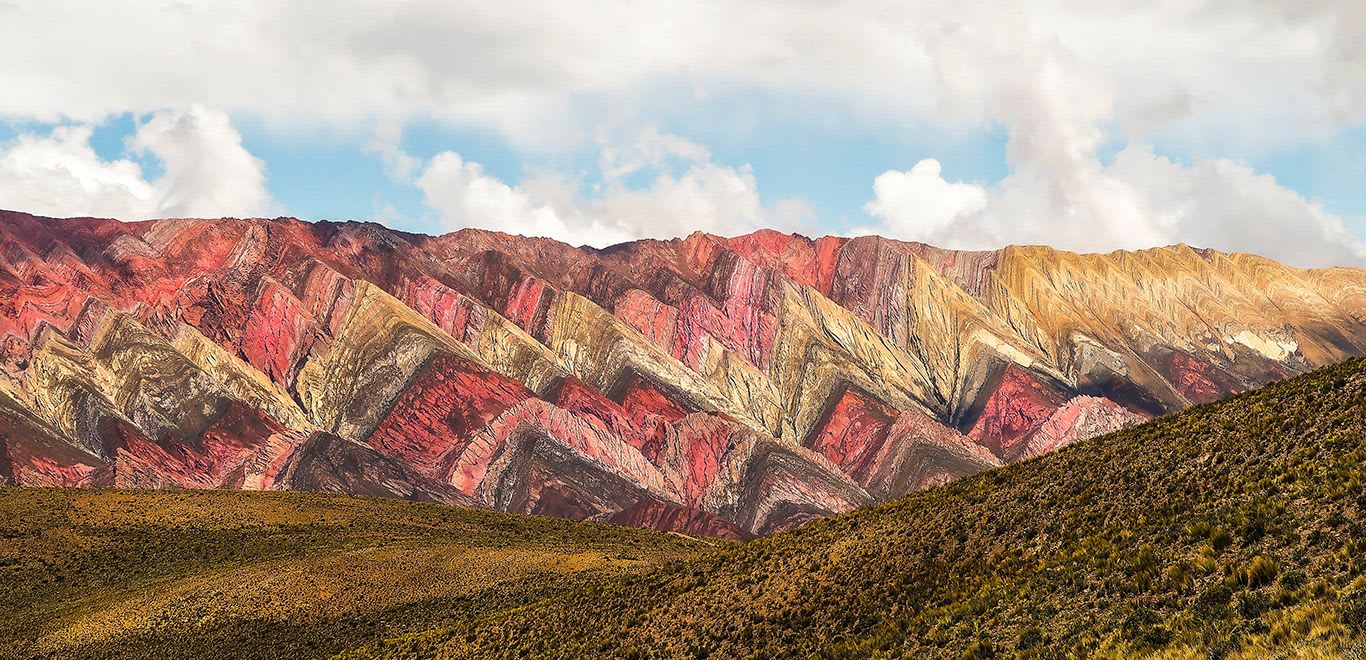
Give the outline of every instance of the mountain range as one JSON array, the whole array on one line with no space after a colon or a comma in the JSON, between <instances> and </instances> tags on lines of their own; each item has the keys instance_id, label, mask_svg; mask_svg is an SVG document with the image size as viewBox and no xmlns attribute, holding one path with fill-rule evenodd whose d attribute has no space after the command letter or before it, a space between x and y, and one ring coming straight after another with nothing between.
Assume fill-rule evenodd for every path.
<instances>
[{"instance_id":1,"label":"mountain range","mask_svg":"<svg viewBox=\"0 0 1366 660\"><path fill-rule=\"evenodd\" d=\"M1178 246L1092 256L1033 246L970 253L875 237L813 239L766 230L730 239L699 233L681 239L637 241L600 249L470 229L435 237L400 232L372 223L313 223L290 219L55 219L0 211L0 484L328 491L419 500L736 538L763 535L958 478L1366 353L1366 270L1345 268L1300 270L1257 256Z\"/></svg>"}]
</instances>

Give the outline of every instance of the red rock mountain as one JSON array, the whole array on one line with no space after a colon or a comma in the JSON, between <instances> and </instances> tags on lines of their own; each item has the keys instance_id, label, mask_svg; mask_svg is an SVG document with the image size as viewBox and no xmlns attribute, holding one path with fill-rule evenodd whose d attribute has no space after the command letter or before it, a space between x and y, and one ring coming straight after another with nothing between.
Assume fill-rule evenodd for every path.
<instances>
[{"instance_id":1,"label":"red rock mountain","mask_svg":"<svg viewBox=\"0 0 1366 660\"><path fill-rule=\"evenodd\" d=\"M1296 270L1256 256L1179 247L1081 256L1036 246L967 253L873 237L812 239L766 231L729 239L699 233L673 241L639 241L600 250L470 229L432 238L360 223L311 223L290 219L60 220L0 211L0 484L322 490L407 498L724 536L763 534L1053 449L1160 414L1248 389L1366 351L1366 270Z\"/></svg>"}]
</instances>

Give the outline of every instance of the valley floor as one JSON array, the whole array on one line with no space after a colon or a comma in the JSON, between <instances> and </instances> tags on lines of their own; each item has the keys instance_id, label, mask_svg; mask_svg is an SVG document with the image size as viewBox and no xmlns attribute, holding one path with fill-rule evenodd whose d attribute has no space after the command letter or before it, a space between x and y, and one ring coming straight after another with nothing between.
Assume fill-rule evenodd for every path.
<instances>
[{"instance_id":1,"label":"valley floor","mask_svg":"<svg viewBox=\"0 0 1366 660\"><path fill-rule=\"evenodd\" d=\"M0 657L165 657L290 658L328 655L388 637L458 624L469 617L516 608L563 592L696 555L721 543L641 530L382 499L328 495L218 491L133 491L0 488Z\"/></svg>"}]
</instances>

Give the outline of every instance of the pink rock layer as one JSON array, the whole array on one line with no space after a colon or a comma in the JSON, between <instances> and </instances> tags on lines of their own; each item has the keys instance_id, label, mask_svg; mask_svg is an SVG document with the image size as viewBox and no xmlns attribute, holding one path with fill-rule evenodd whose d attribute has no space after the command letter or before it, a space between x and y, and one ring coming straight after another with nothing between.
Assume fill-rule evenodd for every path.
<instances>
[{"instance_id":1,"label":"pink rock layer","mask_svg":"<svg viewBox=\"0 0 1366 660\"><path fill-rule=\"evenodd\" d=\"M470 229L432 238L359 223L309 223L291 219L60 220L0 211L0 484L322 490L425 500L734 538L766 533L1039 454L1191 404L1209 401L1366 351L1366 275L1354 270L1296 271L1265 260L1177 246L1133 253L1079 256L1035 247L964 253L874 237L810 239L766 230L730 239L700 233L672 241L638 241L600 250Z\"/></svg>"}]
</instances>

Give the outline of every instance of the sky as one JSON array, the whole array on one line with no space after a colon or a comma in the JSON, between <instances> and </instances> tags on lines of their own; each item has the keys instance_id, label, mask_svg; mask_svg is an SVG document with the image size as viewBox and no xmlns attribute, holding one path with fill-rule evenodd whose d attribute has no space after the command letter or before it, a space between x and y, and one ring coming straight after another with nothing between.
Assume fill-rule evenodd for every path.
<instances>
[{"instance_id":1,"label":"sky","mask_svg":"<svg viewBox=\"0 0 1366 660\"><path fill-rule=\"evenodd\" d=\"M733 236L766 227L813 236L876 234L966 250L1035 243L1088 252L1175 244L1257 253L1298 266L1366 266L1366 7L1356 0L1239 1L1022 0L655 2L558 0L261 2L0 0L0 207L54 217L95 216L116 218L290 216L313 220L373 220L401 230L437 234L472 226L599 246L645 237L670 238L700 231Z\"/></svg>"}]
</instances>

